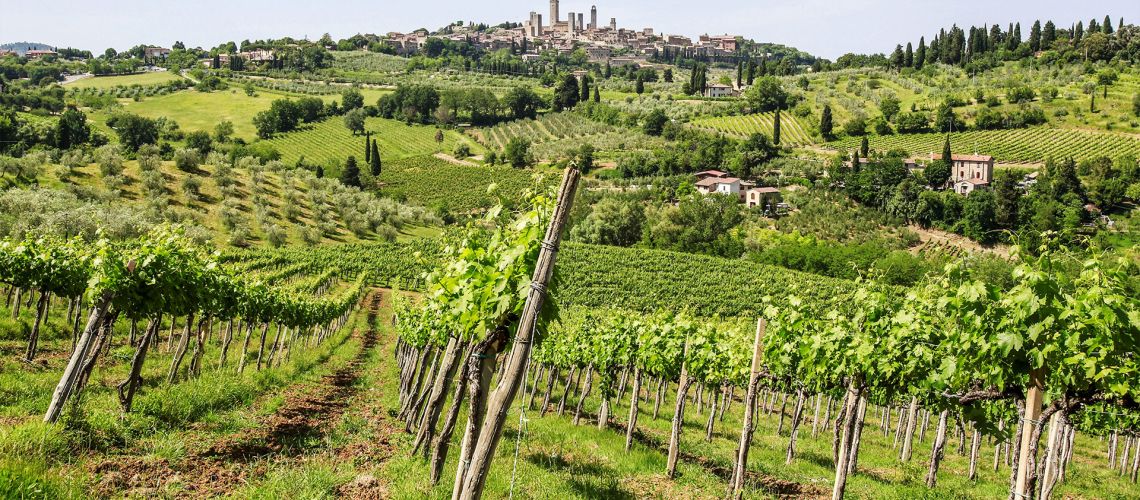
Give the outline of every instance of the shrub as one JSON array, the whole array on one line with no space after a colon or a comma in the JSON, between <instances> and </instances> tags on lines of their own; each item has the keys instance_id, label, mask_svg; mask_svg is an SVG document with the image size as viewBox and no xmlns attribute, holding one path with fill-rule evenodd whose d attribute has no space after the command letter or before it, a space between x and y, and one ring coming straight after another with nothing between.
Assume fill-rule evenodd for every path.
<instances>
[{"instance_id":1,"label":"shrub","mask_svg":"<svg viewBox=\"0 0 1140 500\"><path fill-rule=\"evenodd\" d=\"M1018 104L1031 101L1036 97L1036 93L1030 86L1015 86L1017 87L1010 88L1007 93L1007 100L1011 103Z\"/></svg>"},{"instance_id":2,"label":"shrub","mask_svg":"<svg viewBox=\"0 0 1140 500\"><path fill-rule=\"evenodd\" d=\"M96 158L98 163L101 176L105 177L122 174L123 169L123 158L121 154L121 148L116 145L110 145L99 148L96 152Z\"/></svg>"},{"instance_id":3,"label":"shrub","mask_svg":"<svg viewBox=\"0 0 1140 500\"><path fill-rule=\"evenodd\" d=\"M184 176L180 183L180 188L184 198L189 202L193 202L198 200L200 196L200 188L202 184L202 179L199 177L193 174Z\"/></svg>"},{"instance_id":4,"label":"shrub","mask_svg":"<svg viewBox=\"0 0 1140 500\"><path fill-rule=\"evenodd\" d=\"M196 171L200 161L200 158L196 150L189 148L181 148L175 152L174 159L175 164L178 169L185 172L191 172Z\"/></svg>"},{"instance_id":5,"label":"shrub","mask_svg":"<svg viewBox=\"0 0 1140 500\"><path fill-rule=\"evenodd\" d=\"M453 151L453 156L457 158L466 158L471 156L470 147L466 142L458 142Z\"/></svg>"},{"instance_id":6,"label":"shrub","mask_svg":"<svg viewBox=\"0 0 1140 500\"><path fill-rule=\"evenodd\" d=\"M282 228L275 224L271 224L266 231L267 239L270 245L275 248L279 248L287 243L287 232Z\"/></svg>"}]
</instances>

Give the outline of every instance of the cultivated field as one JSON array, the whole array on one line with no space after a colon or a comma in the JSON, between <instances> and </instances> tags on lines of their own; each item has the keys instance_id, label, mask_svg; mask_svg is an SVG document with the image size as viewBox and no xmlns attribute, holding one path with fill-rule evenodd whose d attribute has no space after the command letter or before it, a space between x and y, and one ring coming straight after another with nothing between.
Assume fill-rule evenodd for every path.
<instances>
[{"instance_id":1,"label":"cultivated field","mask_svg":"<svg viewBox=\"0 0 1140 500\"><path fill-rule=\"evenodd\" d=\"M324 164L331 158L342 162L350 155L356 155L358 161L363 161L364 149L364 136L354 134L344 127L341 117L331 117L323 121L310 125L302 125L300 130L279 135L267 141L282 153L282 161L293 165L303 155L307 163ZM470 138L466 138L454 131L444 131L444 141L440 143L435 142L436 127L416 125L409 126L397 121L374 117L366 119L366 129L378 141L382 159L398 158L442 152L451 153L457 142L464 141L469 145L473 155L481 154L483 148Z\"/></svg>"}]
</instances>

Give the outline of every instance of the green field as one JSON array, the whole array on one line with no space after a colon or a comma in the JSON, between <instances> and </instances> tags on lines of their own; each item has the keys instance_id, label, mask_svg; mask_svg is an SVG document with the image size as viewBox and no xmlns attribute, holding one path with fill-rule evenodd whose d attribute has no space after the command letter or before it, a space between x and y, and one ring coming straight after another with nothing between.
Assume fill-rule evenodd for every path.
<instances>
[{"instance_id":1,"label":"green field","mask_svg":"<svg viewBox=\"0 0 1140 500\"><path fill-rule=\"evenodd\" d=\"M1104 155L1112 157L1140 154L1140 139L1128 135L1099 133L1074 130L1037 128L1005 131L974 131L950 134L951 152L966 154L973 153L994 156L997 161L1011 163L1040 163L1050 156L1056 159L1072 157L1078 160ZM876 150L903 149L911 154L920 156L941 151L946 138L945 134L907 134L869 137L870 147ZM850 137L825 145L830 148L854 149L860 147L861 138Z\"/></svg>"},{"instance_id":2,"label":"green field","mask_svg":"<svg viewBox=\"0 0 1140 500\"><path fill-rule=\"evenodd\" d=\"M147 73L120 76L90 77L85 78L69 83L66 87L73 88L85 88L106 89L121 86L129 86L133 85L148 86L165 83L172 80L183 78L179 75L171 72L151 72Z\"/></svg>"},{"instance_id":3,"label":"green field","mask_svg":"<svg viewBox=\"0 0 1140 500\"><path fill-rule=\"evenodd\" d=\"M135 102L129 99L121 99L120 103L129 111L147 117L154 118L165 116L176 121L182 130L188 132L200 130L211 131L220 121L227 120L234 122L236 136L248 141L256 139L256 131L252 123L253 118L258 112L269 109L273 100L289 97L295 97L263 90L259 91L253 96L247 96L241 89L232 88L228 90L206 93L189 90L177 92L162 96L149 97L139 102ZM366 98L365 102L375 101L384 91L372 90L364 93ZM320 96L325 102L340 101L340 95ZM332 119L338 123L340 119Z\"/></svg>"},{"instance_id":4,"label":"green field","mask_svg":"<svg viewBox=\"0 0 1140 500\"><path fill-rule=\"evenodd\" d=\"M292 165L302 156L310 163L322 164L331 159L344 160L350 155L356 155L359 161L363 161L364 149L364 136L354 135L344 125L340 117L333 117L311 125L304 125L302 130L279 135L269 140L282 154L282 161ZM401 122L380 118L367 118L366 130L373 133L373 138L378 140L382 159L398 158L443 152L451 153L457 142L464 141L468 143L473 154L481 154L484 149L473 140L453 131L445 131L443 144L436 143L434 138L437 130L434 126L406 125Z\"/></svg>"},{"instance_id":5,"label":"green field","mask_svg":"<svg viewBox=\"0 0 1140 500\"><path fill-rule=\"evenodd\" d=\"M693 126L708 129L742 138L747 137L753 133L760 131L772 137L774 126L774 113L760 113L742 116L716 117L698 119L692 122ZM787 113L782 113L780 118L781 124L781 140L783 144L800 145L810 144L812 140L805 126L801 124L791 115Z\"/></svg>"}]
</instances>

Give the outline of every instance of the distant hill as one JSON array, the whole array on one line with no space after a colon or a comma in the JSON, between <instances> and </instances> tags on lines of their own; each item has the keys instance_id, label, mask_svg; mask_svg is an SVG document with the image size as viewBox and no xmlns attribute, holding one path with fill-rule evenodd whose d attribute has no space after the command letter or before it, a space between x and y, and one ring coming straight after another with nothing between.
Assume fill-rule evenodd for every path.
<instances>
[{"instance_id":1,"label":"distant hill","mask_svg":"<svg viewBox=\"0 0 1140 500\"><path fill-rule=\"evenodd\" d=\"M42 50L53 49L54 46L44 43L22 42L14 42L0 45L0 50L12 50L22 57L29 50Z\"/></svg>"}]
</instances>

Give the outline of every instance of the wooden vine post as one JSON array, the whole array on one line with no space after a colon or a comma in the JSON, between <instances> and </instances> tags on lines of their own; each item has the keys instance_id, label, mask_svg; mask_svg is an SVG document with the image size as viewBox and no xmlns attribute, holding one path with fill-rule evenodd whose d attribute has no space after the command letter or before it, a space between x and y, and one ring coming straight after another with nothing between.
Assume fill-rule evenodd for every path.
<instances>
[{"instance_id":1,"label":"wooden vine post","mask_svg":"<svg viewBox=\"0 0 1140 500\"><path fill-rule=\"evenodd\" d=\"M766 327L766 321L762 318L758 320L748 388L744 404L744 413L740 443L737 453L733 474L729 484L729 499L739 499L743 492L744 479L747 466L748 455L753 432L753 423L755 412L762 350L761 346Z\"/></svg>"},{"instance_id":2,"label":"wooden vine post","mask_svg":"<svg viewBox=\"0 0 1140 500\"><path fill-rule=\"evenodd\" d=\"M477 500L481 498L487 476L507 418L507 414L514 400L529 360L537 323L545 300L547 289L551 281L561 237L571 209L581 174L572 166L566 169L558 194L557 203L536 263L531 285L518 326L512 351L498 385L490 397L485 420L460 492L459 500Z\"/></svg>"},{"instance_id":3,"label":"wooden vine post","mask_svg":"<svg viewBox=\"0 0 1140 500\"><path fill-rule=\"evenodd\" d=\"M1026 391L1025 409L1023 420L1021 442L1018 461L1017 475L1013 497L1018 498L1030 498L1029 485L1029 476L1031 472L1029 464L1031 447L1027 445L1033 437L1035 428L1039 425L1038 421L1042 412L1043 404L1045 369L1044 367L1031 370L1029 384Z\"/></svg>"},{"instance_id":4,"label":"wooden vine post","mask_svg":"<svg viewBox=\"0 0 1140 500\"><path fill-rule=\"evenodd\" d=\"M677 394L674 414L671 427L670 442L667 461L667 476L674 479L679 455L679 443L683 425L685 403L687 396L687 392L692 382L689 378L687 372L687 361L689 349L689 341L686 340L677 390Z\"/></svg>"}]
</instances>

